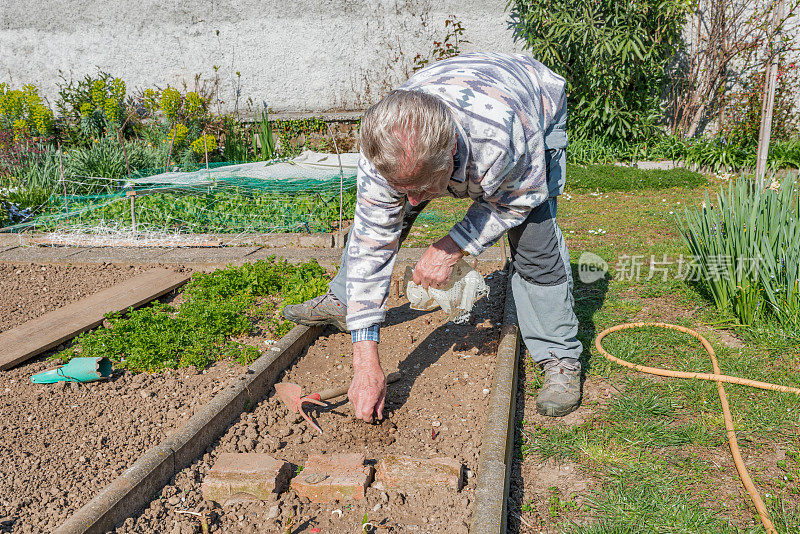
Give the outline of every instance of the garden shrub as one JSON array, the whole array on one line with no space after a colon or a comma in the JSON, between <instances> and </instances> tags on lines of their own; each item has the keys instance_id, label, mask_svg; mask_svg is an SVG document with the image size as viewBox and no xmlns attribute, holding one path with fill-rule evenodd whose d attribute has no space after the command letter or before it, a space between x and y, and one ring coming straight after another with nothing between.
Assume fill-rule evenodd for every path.
<instances>
[{"instance_id":1,"label":"garden shrub","mask_svg":"<svg viewBox=\"0 0 800 534\"><path fill-rule=\"evenodd\" d=\"M234 359L246 365L258 357L259 351L254 347L231 339L254 331L260 325L275 339L290 331L293 324L280 318L279 312L283 305L302 302L325 292L328 282L323 268L314 261L296 265L272 258L237 267L232 266L209 273L195 273L183 292L184 302L177 306L158 302L122 315L118 313L107 315L110 325L78 336L75 345L54 356L65 362L76 356L107 357L120 367L137 372L152 372L170 368L193 366L201 369L220 359Z\"/></svg>"},{"instance_id":2,"label":"garden shrub","mask_svg":"<svg viewBox=\"0 0 800 534\"><path fill-rule=\"evenodd\" d=\"M741 86L727 94L725 106L722 114L719 135L729 143L745 147L757 147L761 120L764 91L765 70L751 70L740 82ZM783 58L779 63L776 82L774 104L770 137L772 142L788 140L799 134L800 120L800 111L797 106L800 81L800 66Z\"/></svg>"},{"instance_id":3,"label":"garden shrub","mask_svg":"<svg viewBox=\"0 0 800 534\"><path fill-rule=\"evenodd\" d=\"M63 119L65 140L68 144L79 145L88 145L95 139L110 135L116 136L126 119L125 103L126 95L126 85L123 80L99 70L97 76L85 75L83 79L77 81L62 79L58 84L59 91L56 106Z\"/></svg>"},{"instance_id":4,"label":"garden shrub","mask_svg":"<svg viewBox=\"0 0 800 534\"><path fill-rule=\"evenodd\" d=\"M581 137L601 136L614 140L642 140L652 136L656 126L662 120L661 95L667 67L680 43L682 29L691 4L682 0L645 0L633 3L616 0L510 0L508 5L516 22L515 33L523 42L532 55L567 80L570 115L570 131Z\"/></svg>"},{"instance_id":5,"label":"garden shrub","mask_svg":"<svg viewBox=\"0 0 800 534\"><path fill-rule=\"evenodd\" d=\"M13 131L17 139L33 136L44 136L51 132L53 124L53 113L43 102L35 85L25 85L22 90L12 90L9 84L2 82L0 86L0 130L4 129Z\"/></svg>"},{"instance_id":6,"label":"garden shrub","mask_svg":"<svg viewBox=\"0 0 800 534\"><path fill-rule=\"evenodd\" d=\"M686 163L715 172L724 171L729 171L755 166L757 147L753 144L745 146L731 142L722 136L706 138L704 137L688 140L684 158Z\"/></svg>"},{"instance_id":7,"label":"garden shrub","mask_svg":"<svg viewBox=\"0 0 800 534\"><path fill-rule=\"evenodd\" d=\"M768 158L768 166L773 169L793 168L797 169L800 168L800 138L773 142L770 145L770 150Z\"/></svg>"},{"instance_id":8,"label":"garden shrub","mask_svg":"<svg viewBox=\"0 0 800 534\"><path fill-rule=\"evenodd\" d=\"M32 218L39 212L47 209L51 196L61 182L57 151L42 138L19 138L10 130L0 130L0 227L24 222Z\"/></svg>"},{"instance_id":9,"label":"garden shrub","mask_svg":"<svg viewBox=\"0 0 800 534\"><path fill-rule=\"evenodd\" d=\"M614 141L603 137L584 138L580 137L571 138L567 151L567 162L583 165L623 162L666 160L679 161L710 172L729 171L736 171L755 167L757 150L757 144L744 145L734 142L723 136L703 137L689 139L664 135L637 142ZM782 140L773 140L770 144L770 150L768 156L768 165L770 169L800 168L800 138Z\"/></svg>"},{"instance_id":10,"label":"garden shrub","mask_svg":"<svg viewBox=\"0 0 800 534\"><path fill-rule=\"evenodd\" d=\"M581 165L630 161L680 160L684 157L686 149L686 142L681 137L661 135L637 142L614 141L605 137L583 137L575 136L570 139L567 151L567 162Z\"/></svg>"}]
</instances>

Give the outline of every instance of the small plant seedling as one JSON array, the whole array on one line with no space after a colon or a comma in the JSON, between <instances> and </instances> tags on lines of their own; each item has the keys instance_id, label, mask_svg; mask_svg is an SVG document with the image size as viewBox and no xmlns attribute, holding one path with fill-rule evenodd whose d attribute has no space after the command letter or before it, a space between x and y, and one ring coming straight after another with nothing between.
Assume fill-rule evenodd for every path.
<instances>
[{"instance_id":1,"label":"small plant seedling","mask_svg":"<svg viewBox=\"0 0 800 534\"><path fill-rule=\"evenodd\" d=\"M551 495L548 501L548 511L550 516L554 519L559 517L563 511L577 510L577 504L570 500L562 500L560 496L560 492L558 488L552 485L549 489Z\"/></svg>"},{"instance_id":2,"label":"small plant seedling","mask_svg":"<svg viewBox=\"0 0 800 534\"><path fill-rule=\"evenodd\" d=\"M284 534L292 534L292 527L294 522L294 518L292 512L290 512L285 525L284 530Z\"/></svg>"},{"instance_id":3,"label":"small plant seedling","mask_svg":"<svg viewBox=\"0 0 800 534\"><path fill-rule=\"evenodd\" d=\"M523 504L520 509L523 512L528 513L532 513L536 510L533 504L533 500L532 500L527 503Z\"/></svg>"}]
</instances>

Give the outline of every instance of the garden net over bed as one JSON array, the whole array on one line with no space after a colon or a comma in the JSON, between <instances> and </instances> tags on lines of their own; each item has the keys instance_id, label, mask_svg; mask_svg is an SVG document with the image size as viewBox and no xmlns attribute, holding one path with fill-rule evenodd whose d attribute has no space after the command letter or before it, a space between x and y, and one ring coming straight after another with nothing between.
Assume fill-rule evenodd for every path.
<instances>
[{"instance_id":1,"label":"garden net over bed","mask_svg":"<svg viewBox=\"0 0 800 534\"><path fill-rule=\"evenodd\" d=\"M153 169L136 172L123 181L93 177L64 177L62 191L54 191L47 203L33 219L2 229L6 231L33 230L47 232L60 243L68 244L71 235L85 242L88 235L101 240L135 237L139 240L187 237L192 234L229 234L295 232L324 232L336 229L341 215L345 219L352 218L359 153L331 154L306 151L296 158L249 163L226 163L200 164L190 168Z\"/></svg>"}]
</instances>

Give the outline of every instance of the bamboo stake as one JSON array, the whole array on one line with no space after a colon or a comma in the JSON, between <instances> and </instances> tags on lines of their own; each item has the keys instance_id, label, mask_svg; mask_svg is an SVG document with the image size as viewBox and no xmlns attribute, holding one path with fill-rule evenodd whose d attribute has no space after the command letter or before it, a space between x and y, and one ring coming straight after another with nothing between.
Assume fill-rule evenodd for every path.
<instances>
[{"instance_id":1,"label":"bamboo stake","mask_svg":"<svg viewBox=\"0 0 800 534\"><path fill-rule=\"evenodd\" d=\"M135 209L135 203L136 191L130 191L125 194L130 198L130 207L132 223L133 233L138 236L137 227L137 223Z\"/></svg>"},{"instance_id":2,"label":"bamboo stake","mask_svg":"<svg viewBox=\"0 0 800 534\"><path fill-rule=\"evenodd\" d=\"M63 191L65 212L68 211L67 206L67 195L63 163L61 146L59 142L58 146L59 164L60 174Z\"/></svg>"},{"instance_id":3,"label":"bamboo stake","mask_svg":"<svg viewBox=\"0 0 800 534\"><path fill-rule=\"evenodd\" d=\"M174 128L173 134L170 141L166 166L166 172L170 172L169 171L171 164L171 152L176 134L177 132L177 124Z\"/></svg>"},{"instance_id":4,"label":"bamboo stake","mask_svg":"<svg viewBox=\"0 0 800 534\"><path fill-rule=\"evenodd\" d=\"M209 171L208 150L206 133L204 130L203 133L204 148L205 154L205 163L207 172Z\"/></svg>"},{"instance_id":5,"label":"bamboo stake","mask_svg":"<svg viewBox=\"0 0 800 534\"><path fill-rule=\"evenodd\" d=\"M765 175L771 134L778 65L778 61L774 47L779 39L781 19L783 18L784 0L780 0L773 15L771 48L765 78L764 93L762 103L762 111L757 155L756 172L756 180L761 189L765 188Z\"/></svg>"},{"instance_id":6,"label":"bamboo stake","mask_svg":"<svg viewBox=\"0 0 800 534\"><path fill-rule=\"evenodd\" d=\"M122 125L117 132L118 136L118 141L122 147L124 156L125 158L127 175L129 178L131 174L130 169L129 160L126 147L122 137L122 132L127 123L135 112L135 110L129 113Z\"/></svg>"},{"instance_id":7,"label":"bamboo stake","mask_svg":"<svg viewBox=\"0 0 800 534\"><path fill-rule=\"evenodd\" d=\"M339 152L335 137L329 124L326 122L328 132L331 137L337 155L340 173L339 210L339 222L338 229L339 243L343 248L344 244L342 223L343 217L343 170L340 153Z\"/></svg>"}]
</instances>

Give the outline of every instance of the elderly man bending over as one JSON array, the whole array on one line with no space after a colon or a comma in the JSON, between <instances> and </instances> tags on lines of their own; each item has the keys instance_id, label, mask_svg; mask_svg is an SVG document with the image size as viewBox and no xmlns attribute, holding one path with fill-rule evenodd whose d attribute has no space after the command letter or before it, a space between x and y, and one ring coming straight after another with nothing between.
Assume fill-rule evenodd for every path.
<instances>
[{"instance_id":1,"label":"elderly man bending over","mask_svg":"<svg viewBox=\"0 0 800 534\"><path fill-rule=\"evenodd\" d=\"M544 367L545 381L536 401L539 414L562 417L576 408L580 398L581 343L577 340L578 322L573 309L572 280L568 250L556 220L556 197L563 192L566 142L565 80L529 56L492 53L472 53L441 61L423 69L364 113L360 130L361 157L358 170L355 217L339 271L325 295L284 309L284 317L305 325L330 324L352 333L354 374L348 395L360 420L382 419L386 386L378 355L379 329L383 320L396 254L417 216L431 199L446 195L474 200L463 219L424 252L414 269L414 281L423 286L439 287L447 281L456 262L466 254L478 255L508 233L514 270L511 281L521 334L533 359Z\"/></svg>"}]
</instances>

